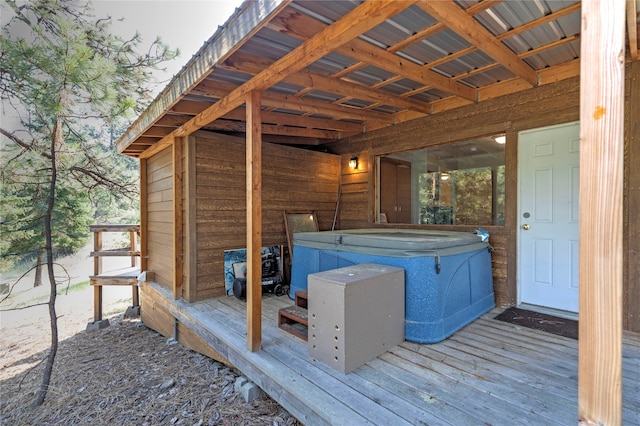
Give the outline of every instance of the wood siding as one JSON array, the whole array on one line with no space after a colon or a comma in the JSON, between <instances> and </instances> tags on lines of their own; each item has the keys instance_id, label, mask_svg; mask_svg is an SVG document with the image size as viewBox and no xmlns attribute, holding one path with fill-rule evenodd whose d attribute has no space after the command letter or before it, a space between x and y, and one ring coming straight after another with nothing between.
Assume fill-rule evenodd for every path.
<instances>
[{"instance_id":1,"label":"wood siding","mask_svg":"<svg viewBox=\"0 0 640 426\"><path fill-rule=\"evenodd\" d=\"M145 238L147 246L145 255L146 259L146 270L155 271L155 280L168 289L172 289L173 278L173 188L172 152L170 147L146 160L146 202L141 200L147 207L141 210L146 212L146 221Z\"/></svg>"},{"instance_id":2,"label":"wood siding","mask_svg":"<svg viewBox=\"0 0 640 426\"><path fill-rule=\"evenodd\" d=\"M185 201L184 205L196 210L194 214L183 214L187 221L196 219L184 232L191 240L185 247L195 259L195 282L191 279L190 300L200 300L224 294L224 250L244 248L246 244L246 210L245 143L241 138L206 132L199 132L189 137L188 145L194 164L188 164L184 173L192 173L195 165L195 177L186 180L192 188L184 190L185 195L195 192L195 203ZM340 156L269 144L263 144L262 202L263 214L262 240L264 246L286 244L283 211L316 211L321 231L331 228L336 204L340 175L339 170Z\"/></svg>"},{"instance_id":3,"label":"wood siding","mask_svg":"<svg viewBox=\"0 0 640 426\"><path fill-rule=\"evenodd\" d=\"M627 69L627 83L625 87L625 126L624 149L625 155L624 194L623 221L624 219L625 238L623 242L624 258L623 315L623 328L631 331L640 332L640 197L640 62L636 61Z\"/></svg>"},{"instance_id":4,"label":"wood siding","mask_svg":"<svg viewBox=\"0 0 640 426\"><path fill-rule=\"evenodd\" d=\"M432 145L505 132L507 136L506 157L507 180L505 226L484 226L491 234L491 243L495 250L492 257L496 303L500 306L514 305L517 300L517 256L517 136L520 131L579 120L579 101L580 97L579 78L574 78L404 123L389 128L352 137L327 145L328 151L342 155L341 180L340 229L376 226L435 227L427 225L374 225L376 198L375 183L376 177L375 156L426 147ZM640 177L640 154L638 128L638 105L640 101L640 68L637 63L626 67L626 133L625 166L627 171L625 182L625 203L626 208L625 235L626 260L625 267L625 329L640 331L640 308L637 302L640 291L640 268L638 259L640 227L637 212L640 207L640 192L637 184ZM441 226L437 229L472 231L474 226ZM348 159L358 155L359 165L356 171L348 169Z\"/></svg>"}]
</instances>

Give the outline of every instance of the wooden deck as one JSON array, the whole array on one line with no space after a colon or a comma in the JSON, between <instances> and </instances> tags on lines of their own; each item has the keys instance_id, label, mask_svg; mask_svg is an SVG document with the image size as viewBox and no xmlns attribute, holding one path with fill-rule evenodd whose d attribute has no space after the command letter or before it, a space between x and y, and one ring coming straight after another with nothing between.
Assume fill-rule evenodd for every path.
<instances>
[{"instance_id":1,"label":"wooden deck","mask_svg":"<svg viewBox=\"0 0 640 426\"><path fill-rule=\"evenodd\" d=\"M494 310L438 344L422 345L406 342L344 376L309 357L305 342L277 328L277 310L293 303L286 296L276 297L265 294L263 302L263 349L253 353L246 350L246 304L232 297L223 297L193 304L172 300L171 313L221 354L302 422L309 425L329 424L334 425L519 425L577 425L577 341L516 326L492 319L500 310ZM625 425L640 425L640 335L625 332L623 356L623 416ZM156 291L171 299L169 292L149 283Z\"/></svg>"}]
</instances>

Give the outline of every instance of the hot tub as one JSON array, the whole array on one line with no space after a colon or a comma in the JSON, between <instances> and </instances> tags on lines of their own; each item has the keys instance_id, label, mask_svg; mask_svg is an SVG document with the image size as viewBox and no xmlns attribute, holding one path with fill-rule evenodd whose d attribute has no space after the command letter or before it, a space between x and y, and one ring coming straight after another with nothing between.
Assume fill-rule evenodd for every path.
<instances>
[{"instance_id":1,"label":"hot tub","mask_svg":"<svg viewBox=\"0 0 640 426\"><path fill-rule=\"evenodd\" d=\"M307 289L307 278L309 274L362 263L374 263L405 268L405 339L416 343L434 343L445 339L495 306L489 245L473 233L426 230L380 229L357 229L351 230L299 233L294 234L294 241L290 296L294 295L295 291Z\"/></svg>"}]
</instances>

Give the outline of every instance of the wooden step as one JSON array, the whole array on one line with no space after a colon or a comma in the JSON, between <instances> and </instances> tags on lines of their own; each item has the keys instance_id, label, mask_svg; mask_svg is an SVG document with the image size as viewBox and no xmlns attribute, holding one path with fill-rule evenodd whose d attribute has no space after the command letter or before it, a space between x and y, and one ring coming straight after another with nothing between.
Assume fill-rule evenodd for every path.
<instances>
[{"instance_id":1,"label":"wooden step","mask_svg":"<svg viewBox=\"0 0 640 426\"><path fill-rule=\"evenodd\" d=\"M308 322L307 309L296 305L293 305L288 307L280 309L278 313L278 327L306 341L308 340L308 329L307 331Z\"/></svg>"},{"instance_id":2,"label":"wooden step","mask_svg":"<svg viewBox=\"0 0 640 426\"><path fill-rule=\"evenodd\" d=\"M306 309L308 308L308 294L307 290L299 290L295 292L295 305Z\"/></svg>"}]
</instances>

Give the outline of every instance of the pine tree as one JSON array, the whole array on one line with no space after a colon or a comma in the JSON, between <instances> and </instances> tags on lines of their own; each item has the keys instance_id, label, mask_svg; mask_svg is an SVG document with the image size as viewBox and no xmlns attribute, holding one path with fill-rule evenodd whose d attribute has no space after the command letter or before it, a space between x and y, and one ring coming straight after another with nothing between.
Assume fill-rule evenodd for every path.
<instances>
[{"instance_id":1,"label":"pine tree","mask_svg":"<svg viewBox=\"0 0 640 426\"><path fill-rule=\"evenodd\" d=\"M117 127L145 107L152 69L177 54L157 39L145 54L137 53L141 40L138 34L126 40L109 33L110 18L96 19L89 4L59 0L40 0L24 1L4 0L2 14L5 20L0 41L0 89L3 110L2 135L3 163L2 186L3 204L10 205L9 212L2 212L2 238L15 231L23 233L23 241L31 241L32 250L44 249L50 286L49 313L51 324L51 346L46 362L43 377L34 405L41 405L47 393L58 345L57 319L55 310L56 284L53 267L55 254L73 247L79 224L86 215L85 207L93 189L106 188L109 192L135 196L135 186L117 173L109 156L115 154L92 139L89 128ZM17 219L13 224L7 221L12 218Z\"/></svg>"}]
</instances>

